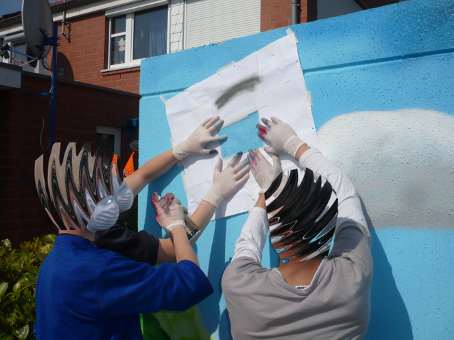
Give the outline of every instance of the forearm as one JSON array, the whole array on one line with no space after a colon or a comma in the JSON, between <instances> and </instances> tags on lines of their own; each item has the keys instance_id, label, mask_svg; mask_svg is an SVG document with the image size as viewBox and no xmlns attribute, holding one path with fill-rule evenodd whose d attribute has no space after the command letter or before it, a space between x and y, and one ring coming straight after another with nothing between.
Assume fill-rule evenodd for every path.
<instances>
[{"instance_id":1,"label":"forearm","mask_svg":"<svg viewBox=\"0 0 454 340\"><path fill-rule=\"evenodd\" d=\"M255 207L250 212L247 220L243 227L239 238L236 243L234 256L232 260L242 257L247 257L251 258L259 264L261 261L263 249L267 238L268 230L268 225L265 207L265 198L263 194L260 194Z\"/></svg>"},{"instance_id":2,"label":"forearm","mask_svg":"<svg viewBox=\"0 0 454 340\"><path fill-rule=\"evenodd\" d=\"M212 217L216 209L216 207L212 204L204 200L202 200L196 209L191 216L192 221L199 230L203 230L207 224L208 224Z\"/></svg>"},{"instance_id":3,"label":"forearm","mask_svg":"<svg viewBox=\"0 0 454 340\"><path fill-rule=\"evenodd\" d=\"M157 262L160 263L171 262L175 262L176 258L175 255L174 244L171 238L162 239L164 238L160 239L159 240L159 246L157 258Z\"/></svg>"},{"instance_id":4,"label":"forearm","mask_svg":"<svg viewBox=\"0 0 454 340\"><path fill-rule=\"evenodd\" d=\"M189 241L191 245L195 244L195 243L200 236L202 232L211 219L213 215L216 208L215 206L203 200L191 216L191 219L195 226L198 230L197 234L192 237ZM167 262L174 262L176 258L175 250L174 245L172 239L159 239L158 263Z\"/></svg>"},{"instance_id":5,"label":"forearm","mask_svg":"<svg viewBox=\"0 0 454 340\"><path fill-rule=\"evenodd\" d=\"M305 144L299 148L295 155L295 157L301 168L310 168L316 175L320 175L329 181L333 189L336 193L340 203L344 199L343 195L346 191L351 192L356 192L351 182L347 177L343 175L340 169L330 161L323 156L317 149L310 148Z\"/></svg>"},{"instance_id":6,"label":"forearm","mask_svg":"<svg viewBox=\"0 0 454 340\"><path fill-rule=\"evenodd\" d=\"M178 161L174 156L171 150L169 150L161 154L148 161L147 162L124 180L129 188L136 194L142 190L147 184L163 174L176 164Z\"/></svg>"},{"instance_id":7,"label":"forearm","mask_svg":"<svg viewBox=\"0 0 454 340\"><path fill-rule=\"evenodd\" d=\"M303 168L308 168L327 179L336 193L338 201L338 217L341 219L352 220L357 222L363 226L367 226L364 216L359 196L352 182L337 166L327 159L316 149L311 149L306 146L301 146L296 155L299 164ZM368 231L366 227L366 235Z\"/></svg>"},{"instance_id":8,"label":"forearm","mask_svg":"<svg viewBox=\"0 0 454 340\"><path fill-rule=\"evenodd\" d=\"M186 232L183 226L178 226L171 231L171 238L174 246L174 250L176 262L181 262L179 261L187 260L192 262L198 265L198 260L196 255L187 237Z\"/></svg>"}]
</instances>

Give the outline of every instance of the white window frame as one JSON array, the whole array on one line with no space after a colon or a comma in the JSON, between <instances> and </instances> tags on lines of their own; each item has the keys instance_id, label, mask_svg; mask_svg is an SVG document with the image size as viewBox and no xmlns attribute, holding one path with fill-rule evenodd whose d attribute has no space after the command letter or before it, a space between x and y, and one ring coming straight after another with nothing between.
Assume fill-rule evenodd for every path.
<instances>
[{"instance_id":1,"label":"white window frame","mask_svg":"<svg viewBox=\"0 0 454 340\"><path fill-rule=\"evenodd\" d=\"M97 126L96 129L96 134L114 135L114 151L120 158L121 144L121 130L120 128L101 126Z\"/></svg>"},{"instance_id":2,"label":"white window frame","mask_svg":"<svg viewBox=\"0 0 454 340\"><path fill-rule=\"evenodd\" d=\"M134 17L136 12L142 11L156 7L167 6L167 40L166 53L169 53L170 49L170 4L168 0L154 0L150 1L144 1L112 9L106 12L106 16L109 20L108 37L108 46L107 70L114 70L140 66L141 62L144 58L138 59L133 59L133 53L134 49L133 45L134 39ZM111 64L111 42L113 37L122 36L125 35L125 62L120 64ZM111 34L112 28L112 19L126 14L126 32Z\"/></svg>"}]
</instances>

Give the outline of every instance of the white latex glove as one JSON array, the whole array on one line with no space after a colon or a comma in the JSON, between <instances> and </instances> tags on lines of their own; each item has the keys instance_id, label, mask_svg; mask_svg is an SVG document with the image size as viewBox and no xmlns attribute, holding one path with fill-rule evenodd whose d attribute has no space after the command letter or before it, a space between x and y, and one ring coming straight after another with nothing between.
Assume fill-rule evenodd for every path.
<instances>
[{"instance_id":1,"label":"white latex glove","mask_svg":"<svg viewBox=\"0 0 454 340\"><path fill-rule=\"evenodd\" d=\"M218 152L214 149L225 141L228 136L216 136L219 131L222 127L224 122L219 116L215 116L206 120L196 129L192 133L187 139L173 148L173 154L178 160L182 160L190 155L202 155L215 154Z\"/></svg>"},{"instance_id":2,"label":"white latex glove","mask_svg":"<svg viewBox=\"0 0 454 340\"><path fill-rule=\"evenodd\" d=\"M239 191L247 181L249 177L249 172L250 168L248 159L241 161L242 153L240 152L235 155L228 163L226 167L223 170L223 160L219 157L214 169L213 180L212 186L206 195L204 200L217 207L223 200L231 197Z\"/></svg>"},{"instance_id":3,"label":"white latex glove","mask_svg":"<svg viewBox=\"0 0 454 340\"><path fill-rule=\"evenodd\" d=\"M304 143L297 135L290 125L277 118L273 117L269 120L262 117L262 124L257 126L259 131L259 136L269 147L265 148L269 153L287 154L294 157L300 146L302 146Z\"/></svg>"},{"instance_id":4,"label":"white latex glove","mask_svg":"<svg viewBox=\"0 0 454 340\"><path fill-rule=\"evenodd\" d=\"M167 194L161 198L155 193L153 193L152 200L153 205L156 211L156 220L159 224L163 228L170 232L177 227L185 227L185 220L184 208L181 204L179 200L175 198L173 194Z\"/></svg>"},{"instance_id":5,"label":"white latex glove","mask_svg":"<svg viewBox=\"0 0 454 340\"><path fill-rule=\"evenodd\" d=\"M248 153L248 157L250 164L252 173L256 181L260 188L260 193L264 193L270 187L273 182L279 175L282 171L281 165L281 161L277 155L273 153L269 153L272 160L272 164L267 160L259 150L253 150Z\"/></svg>"}]
</instances>

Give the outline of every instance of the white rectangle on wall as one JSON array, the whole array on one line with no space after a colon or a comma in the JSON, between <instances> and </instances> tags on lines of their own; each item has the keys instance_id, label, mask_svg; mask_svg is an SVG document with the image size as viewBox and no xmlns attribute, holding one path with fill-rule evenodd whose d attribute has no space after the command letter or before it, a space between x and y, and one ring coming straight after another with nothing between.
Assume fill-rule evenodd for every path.
<instances>
[{"instance_id":1,"label":"white rectangle on wall","mask_svg":"<svg viewBox=\"0 0 454 340\"><path fill-rule=\"evenodd\" d=\"M255 136L257 132L255 127L245 130L241 123L251 112L257 112L259 117L279 117L291 125L300 136L304 136L306 142L312 146L318 146L318 138L316 134L311 108L310 95L306 88L300 63L294 35L292 31L288 35L275 41L240 60L225 66L212 75L165 101L165 106L173 144L181 143L203 120L218 114L227 123L237 124L235 129L247 135ZM196 161L192 157L181 162L184 167L183 180L188 203L188 211L193 212L211 186L213 169L216 162L216 158L203 158ZM231 200L220 206L216 213L217 218L234 215L248 210L254 205L259 188L251 176L248 182ZM238 90L223 106L218 105L219 99L236 87L254 79L254 85L243 90ZM284 171L295 167L290 160L283 160L282 164ZM223 160L228 161L230 156L223 156L224 150L222 146L218 149Z\"/></svg>"},{"instance_id":2,"label":"white rectangle on wall","mask_svg":"<svg viewBox=\"0 0 454 340\"><path fill-rule=\"evenodd\" d=\"M224 41L230 39L252 34L260 32L260 8L261 0L187 0L186 5L185 30L186 36L185 49Z\"/></svg>"}]
</instances>

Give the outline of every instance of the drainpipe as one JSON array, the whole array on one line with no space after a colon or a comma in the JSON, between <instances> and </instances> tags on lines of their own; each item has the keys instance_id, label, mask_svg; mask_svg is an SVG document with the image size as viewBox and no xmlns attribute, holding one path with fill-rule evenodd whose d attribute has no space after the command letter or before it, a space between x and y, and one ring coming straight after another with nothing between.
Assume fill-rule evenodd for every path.
<instances>
[{"instance_id":1,"label":"drainpipe","mask_svg":"<svg viewBox=\"0 0 454 340\"><path fill-rule=\"evenodd\" d=\"M292 13L291 11L292 19L291 23L294 24L299 24L300 22L300 0L291 0L291 5Z\"/></svg>"}]
</instances>

